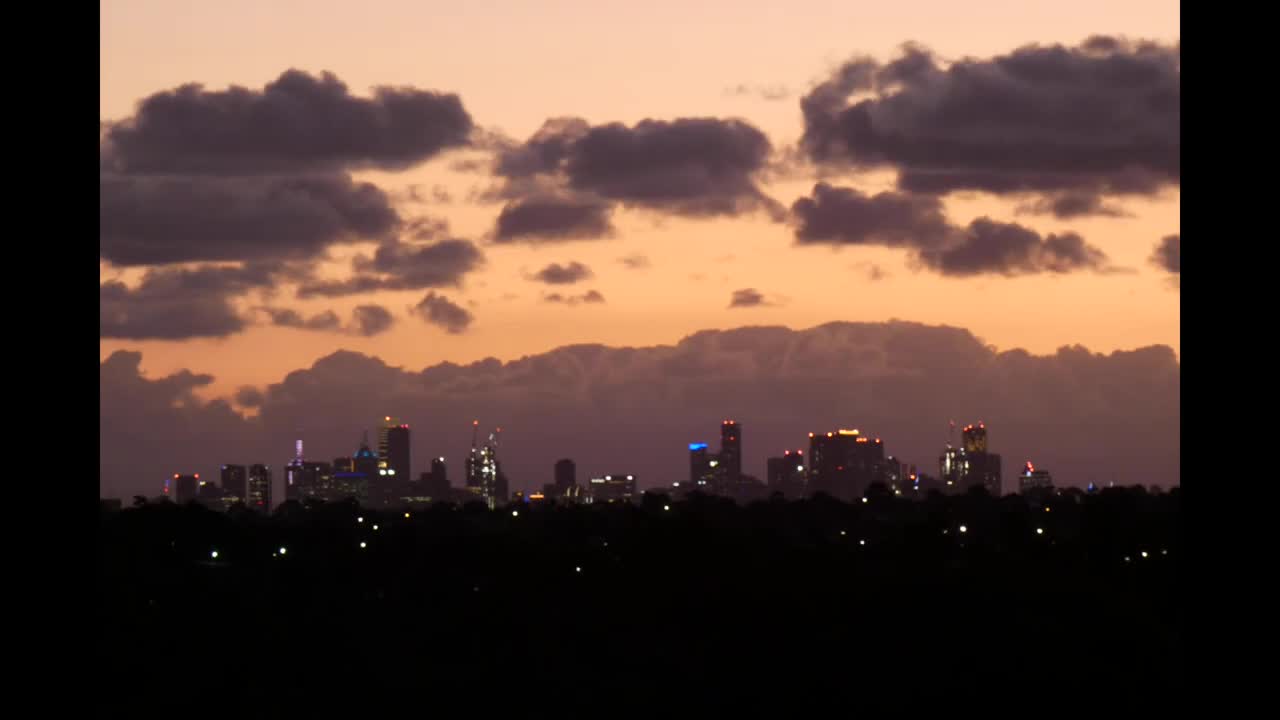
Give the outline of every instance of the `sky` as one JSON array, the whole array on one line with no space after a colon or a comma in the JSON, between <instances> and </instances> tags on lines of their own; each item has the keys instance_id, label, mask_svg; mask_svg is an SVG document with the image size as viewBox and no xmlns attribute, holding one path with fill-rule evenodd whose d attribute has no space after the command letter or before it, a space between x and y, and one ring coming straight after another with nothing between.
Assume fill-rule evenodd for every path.
<instances>
[{"instance_id":1,"label":"sky","mask_svg":"<svg viewBox=\"0 0 1280 720\"><path fill-rule=\"evenodd\" d=\"M580 407L564 405L566 440L585 441L623 412L600 407L602 387L659 396L685 387L652 369L683 355L698 332L769 326L789 335L725 334L755 348L749 362L730 352L743 390L726 389L721 404L762 384L800 382L788 373L840 346L877 357L869 369L856 354L821 365L832 379L902 371L881 364L902 336L934 355L960 332L995 412L1025 425L1009 435L1020 455L1051 452L1056 430L1029 431L1012 389L1021 350L1062 384L1080 383L1072 348L1082 348L1118 378L1159 357L1143 408L1117 408L1100 426L1159 408L1163 436L1103 440L1074 475L1138 473L1161 485L1177 482L1180 229L1180 16L1177 2L762 3L724 2L281 2L113 2L100 5L100 281L104 494L147 492L178 463L205 464L213 427L239 462L284 462L299 424L324 458L341 455L382 412L422 419L415 456L461 454L468 432L451 433L485 405L495 424L566 400L534 402L544 376L481 362L543 364L583 385ZM821 398L761 397L740 410L796 419L794 429L755 419L769 443L808 433L807 423L899 422L885 403L924 402L919 393L956 369L926 364L917 386L888 391L882 383L833 410ZM985 400L907 412L896 440L929 467L950 413L976 414ZM532 428L507 428L515 483L550 481ZM412 387L361 414L329 406L323 394L376 396L372 378L390 372ZM420 375L455 365L485 387L459 399ZM202 449L136 469L123 460L165 442ZM583 343L636 350L568 364L556 349ZM661 458L678 441L654 432L633 453ZM726 352L716 344L690 377L729 382L708 364ZM753 450L747 429L746 470L762 475L766 446ZM647 468L648 477L682 468L678 453ZM133 391L155 394L154 413L129 406ZM629 419L665 424L656 405ZM368 377L329 377L335 364ZM762 361L783 346L789 362ZM708 406L706 424L725 413Z\"/></svg>"}]
</instances>

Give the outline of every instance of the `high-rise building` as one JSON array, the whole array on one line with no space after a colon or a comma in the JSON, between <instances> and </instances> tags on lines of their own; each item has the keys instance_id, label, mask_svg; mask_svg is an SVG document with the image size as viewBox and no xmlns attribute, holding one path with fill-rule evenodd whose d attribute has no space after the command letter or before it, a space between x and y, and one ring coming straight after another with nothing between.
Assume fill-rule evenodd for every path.
<instances>
[{"instance_id":1,"label":"high-rise building","mask_svg":"<svg viewBox=\"0 0 1280 720\"><path fill-rule=\"evenodd\" d=\"M431 462L431 474L433 482L442 487L449 487L446 462L444 457L436 457Z\"/></svg>"},{"instance_id":2,"label":"high-rise building","mask_svg":"<svg viewBox=\"0 0 1280 720\"><path fill-rule=\"evenodd\" d=\"M715 484L716 470L720 463L717 459L712 457L709 452L707 443L689 443L690 459L690 474L687 489L691 491L711 492Z\"/></svg>"},{"instance_id":3,"label":"high-rise building","mask_svg":"<svg viewBox=\"0 0 1280 720\"><path fill-rule=\"evenodd\" d=\"M1019 477L1019 490L1022 495L1042 495L1052 492L1053 484L1051 474L1045 470L1036 470L1032 462L1028 461Z\"/></svg>"},{"instance_id":4,"label":"high-rise building","mask_svg":"<svg viewBox=\"0 0 1280 720\"><path fill-rule=\"evenodd\" d=\"M245 500L247 496L247 468L242 465L222 465L220 483L225 494Z\"/></svg>"},{"instance_id":5,"label":"high-rise building","mask_svg":"<svg viewBox=\"0 0 1280 720\"><path fill-rule=\"evenodd\" d=\"M722 423L721 432L721 447L718 459L722 478L731 485L740 481L742 473L742 427L733 420L726 420Z\"/></svg>"},{"instance_id":6,"label":"high-rise building","mask_svg":"<svg viewBox=\"0 0 1280 720\"><path fill-rule=\"evenodd\" d=\"M508 480L501 470L497 455L501 428L488 435L488 441L482 445L477 446L474 432L472 448L466 462L466 487L483 499L491 510L508 501ZM479 426L476 420L472 428Z\"/></svg>"},{"instance_id":7,"label":"high-rise building","mask_svg":"<svg viewBox=\"0 0 1280 720\"><path fill-rule=\"evenodd\" d=\"M338 457L333 460L332 467L334 473L350 473L355 472L353 457Z\"/></svg>"},{"instance_id":8,"label":"high-rise building","mask_svg":"<svg viewBox=\"0 0 1280 720\"><path fill-rule=\"evenodd\" d=\"M249 467L247 501L249 508L262 512L270 512L272 503L272 477L270 467L262 464L255 464Z\"/></svg>"},{"instance_id":9,"label":"high-rise building","mask_svg":"<svg viewBox=\"0 0 1280 720\"><path fill-rule=\"evenodd\" d=\"M770 492L779 492L788 498L798 498L803 496L805 487L805 470L803 450L785 450L783 456L777 456L767 459L767 472L766 483Z\"/></svg>"},{"instance_id":10,"label":"high-rise building","mask_svg":"<svg viewBox=\"0 0 1280 720\"><path fill-rule=\"evenodd\" d=\"M411 478L410 428L406 423L386 429L386 454L381 458L386 464L386 469L395 471L395 476L402 479Z\"/></svg>"},{"instance_id":11,"label":"high-rise building","mask_svg":"<svg viewBox=\"0 0 1280 720\"><path fill-rule=\"evenodd\" d=\"M631 502L636 496L636 482L634 474L613 474L590 478L587 500L588 504Z\"/></svg>"},{"instance_id":12,"label":"high-rise building","mask_svg":"<svg viewBox=\"0 0 1280 720\"><path fill-rule=\"evenodd\" d=\"M852 501L863 497L868 487L874 482L883 482L886 463L883 444L879 438L869 438L856 429L841 429L836 431L816 434L810 432L810 452L807 484L809 493L821 492L842 500Z\"/></svg>"},{"instance_id":13,"label":"high-rise building","mask_svg":"<svg viewBox=\"0 0 1280 720\"><path fill-rule=\"evenodd\" d=\"M557 491L557 494L561 494L576 486L576 465L573 460L565 458L557 461L554 466L554 486Z\"/></svg>"},{"instance_id":14,"label":"high-rise building","mask_svg":"<svg viewBox=\"0 0 1280 720\"><path fill-rule=\"evenodd\" d=\"M303 500L303 488L308 484L304 478L305 468L304 469L303 440L299 438L295 442L295 455L285 466L285 501L299 501Z\"/></svg>"},{"instance_id":15,"label":"high-rise building","mask_svg":"<svg viewBox=\"0 0 1280 720\"><path fill-rule=\"evenodd\" d=\"M957 448L948 444L939 460L940 473L944 493L954 494L966 492L971 486L982 485L991 495L999 497L1002 493L1001 457L997 454L988 452L987 432L983 423L963 427L963 443Z\"/></svg>"},{"instance_id":16,"label":"high-rise building","mask_svg":"<svg viewBox=\"0 0 1280 720\"><path fill-rule=\"evenodd\" d=\"M174 502L184 505L198 498L199 479L199 473L189 475L174 474L172 482L172 486L173 490L172 495ZM170 494L167 486L166 488L166 494Z\"/></svg>"},{"instance_id":17,"label":"high-rise building","mask_svg":"<svg viewBox=\"0 0 1280 720\"><path fill-rule=\"evenodd\" d=\"M362 476L365 490L365 496L370 504L376 507L384 507L389 501L389 489L385 480L387 476L379 474L379 459L369 446L366 432L356 453L352 456L353 474ZM350 478L347 482L358 482L358 478Z\"/></svg>"}]
</instances>

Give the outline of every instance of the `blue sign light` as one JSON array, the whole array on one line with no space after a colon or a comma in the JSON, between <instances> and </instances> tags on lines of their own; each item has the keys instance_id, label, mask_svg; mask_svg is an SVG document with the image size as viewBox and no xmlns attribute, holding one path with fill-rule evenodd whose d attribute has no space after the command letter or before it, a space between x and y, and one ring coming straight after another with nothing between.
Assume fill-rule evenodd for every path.
<instances>
[{"instance_id":1,"label":"blue sign light","mask_svg":"<svg viewBox=\"0 0 1280 720\"><path fill-rule=\"evenodd\" d=\"M703 450L708 448L708 445L705 443L693 443L689 444L689 451Z\"/></svg>"}]
</instances>

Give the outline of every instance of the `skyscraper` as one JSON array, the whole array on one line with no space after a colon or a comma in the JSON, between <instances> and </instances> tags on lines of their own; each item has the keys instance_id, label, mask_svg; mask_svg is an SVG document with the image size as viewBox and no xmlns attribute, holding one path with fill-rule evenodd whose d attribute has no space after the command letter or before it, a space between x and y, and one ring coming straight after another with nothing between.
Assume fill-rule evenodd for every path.
<instances>
[{"instance_id":1,"label":"skyscraper","mask_svg":"<svg viewBox=\"0 0 1280 720\"><path fill-rule=\"evenodd\" d=\"M961 447L956 448L948 444L939 460L940 473L945 492L954 494L965 492L972 486L981 485L992 495L998 497L1002 494L1001 455L988 452L987 432L983 423L963 427Z\"/></svg>"},{"instance_id":2,"label":"skyscraper","mask_svg":"<svg viewBox=\"0 0 1280 720\"><path fill-rule=\"evenodd\" d=\"M783 456L777 456L767 459L767 473L766 482L770 492L781 492L786 498L798 498L803 496L805 487L805 471L803 450L785 450Z\"/></svg>"},{"instance_id":3,"label":"skyscraper","mask_svg":"<svg viewBox=\"0 0 1280 720\"><path fill-rule=\"evenodd\" d=\"M712 458L709 452L707 443L689 443L690 459L690 475L687 489L705 492L711 492L715 482L715 472L720 462Z\"/></svg>"},{"instance_id":4,"label":"skyscraper","mask_svg":"<svg viewBox=\"0 0 1280 720\"><path fill-rule=\"evenodd\" d=\"M1028 460L1023 471L1019 476L1019 491L1022 495L1040 498L1051 493L1053 488L1053 481L1050 473L1045 470L1036 470L1032 462Z\"/></svg>"},{"instance_id":5,"label":"skyscraper","mask_svg":"<svg viewBox=\"0 0 1280 720\"><path fill-rule=\"evenodd\" d=\"M241 499L243 502L247 497L247 472L244 465L222 465L221 470L221 483L224 494Z\"/></svg>"},{"instance_id":6,"label":"skyscraper","mask_svg":"<svg viewBox=\"0 0 1280 720\"><path fill-rule=\"evenodd\" d=\"M810 432L810 449L808 483L809 493L821 492L843 500L850 501L861 498L872 482L883 482L885 462L884 447L879 438L869 438L856 429L841 429L836 431L816 434Z\"/></svg>"},{"instance_id":7,"label":"skyscraper","mask_svg":"<svg viewBox=\"0 0 1280 720\"><path fill-rule=\"evenodd\" d=\"M386 505L388 496L385 480L386 476L379 476L379 458L368 445L367 431L362 438L361 444L352 458L354 470L353 474L363 477L365 496L372 505L380 507ZM358 482L358 478L348 478L348 482Z\"/></svg>"},{"instance_id":8,"label":"skyscraper","mask_svg":"<svg viewBox=\"0 0 1280 720\"><path fill-rule=\"evenodd\" d=\"M565 494L572 488L576 486L576 466L573 460L565 458L556 462L554 468L554 487L559 495Z\"/></svg>"},{"instance_id":9,"label":"skyscraper","mask_svg":"<svg viewBox=\"0 0 1280 720\"><path fill-rule=\"evenodd\" d=\"M636 481L634 474L612 474L603 476L590 478L589 490L587 502L592 504L599 503L621 503L630 502L636 497Z\"/></svg>"},{"instance_id":10,"label":"skyscraper","mask_svg":"<svg viewBox=\"0 0 1280 720\"><path fill-rule=\"evenodd\" d=\"M295 455L285 466L285 500L301 501L303 498L302 489L306 482L303 477L304 469L303 440L299 438L295 442Z\"/></svg>"},{"instance_id":11,"label":"skyscraper","mask_svg":"<svg viewBox=\"0 0 1280 720\"><path fill-rule=\"evenodd\" d=\"M272 479L270 467L262 464L255 464L249 467L247 503L250 508L263 512L270 512L272 503Z\"/></svg>"},{"instance_id":12,"label":"skyscraper","mask_svg":"<svg viewBox=\"0 0 1280 720\"><path fill-rule=\"evenodd\" d=\"M174 502L181 504L185 504L197 498L199 482L199 473L189 475L174 474L173 478L173 491L172 495Z\"/></svg>"},{"instance_id":13,"label":"skyscraper","mask_svg":"<svg viewBox=\"0 0 1280 720\"><path fill-rule=\"evenodd\" d=\"M721 434L721 447L718 460L723 479L731 485L741 481L742 457L741 453L742 441L742 427L732 420L726 420L722 423Z\"/></svg>"},{"instance_id":14,"label":"skyscraper","mask_svg":"<svg viewBox=\"0 0 1280 720\"><path fill-rule=\"evenodd\" d=\"M466 487L480 496L491 510L508 500L508 484L506 476L502 473L497 455L501 427L489 434L487 443L477 446L478 421L473 421L473 444L466 463Z\"/></svg>"},{"instance_id":15,"label":"skyscraper","mask_svg":"<svg viewBox=\"0 0 1280 720\"><path fill-rule=\"evenodd\" d=\"M405 479L411 477L410 430L408 424L400 424L393 427L384 428L385 438L380 445L380 467L395 471L394 475L398 478Z\"/></svg>"},{"instance_id":16,"label":"skyscraper","mask_svg":"<svg viewBox=\"0 0 1280 720\"><path fill-rule=\"evenodd\" d=\"M433 482L439 486L448 487L449 485L446 462L444 457L437 457L432 460L431 465L431 474Z\"/></svg>"}]
</instances>

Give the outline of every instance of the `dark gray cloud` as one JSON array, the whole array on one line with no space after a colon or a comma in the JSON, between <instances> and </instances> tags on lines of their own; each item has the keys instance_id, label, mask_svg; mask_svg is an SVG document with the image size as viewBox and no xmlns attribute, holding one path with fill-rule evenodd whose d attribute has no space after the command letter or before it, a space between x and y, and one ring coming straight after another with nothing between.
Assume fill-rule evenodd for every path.
<instances>
[{"instance_id":1,"label":"dark gray cloud","mask_svg":"<svg viewBox=\"0 0 1280 720\"><path fill-rule=\"evenodd\" d=\"M591 277L592 273L589 267L578 262L573 261L565 265L554 263L548 265L533 275L531 279L548 284L571 284Z\"/></svg>"},{"instance_id":2,"label":"dark gray cloud","mask_svg":"<svg viewBox=\"0 0 1280 720\"><path fill-rule=\"evenodd\" d=\"M265 394L260 390L252 386L241 386L234 395L234 403L242 407L249 408L253 408L261 406L265 400Z\"/></svg>"},{"instance_id":3,"label":"dark gray cloud","mask_svg":"<svg viewBox=\"0 0 1280 720\"><path fill-rule=\"evenodd\" d=\"M473 321L474 317L469 311L433 291L427 293L422 300L411 311L426 322L440 327L452 334L459 334L465 331Z\"/></svg>"},{"instance_id":4,"label":"dark gray cloud","mask_svg":"<svg viewBox=\"0 0 1280 720\"><path fill-rule=\"evenodd\" d=\"M373 304L356 306L353 311L352 331L363 336L373 336L390 329L394 322L394 318L389 310L379 305Z\"/></svg>"},{"instance_id":5,"label":"dark gray cloud","mask_svg":"<svg viewBox=\"0 0 1280 720\"><path fill-rule=\"evenodd\" d=\"M107 127L102 145L105 164L117 172L156 174L271 174L359 169L402 170L424 161L446 149L466 145L474 125L457 95L407 88L377 87L368 98L354 96L336 76L326 72L316 76L290 69L260 90L234 86L224 90L208 90L197 84L189 84L142 99L132 117Z\"/></svg>"},{"instance_id":6,"label":"dark gray cloud","mask_svg":"<svg viewBox=\"0 0 1280 720\"><path fill-rule=\"evenodd\" d=\"M551 293L544 296L543 301L553 303L561 303L570 306L575 306L581 304L600 304L605 303L605 299L603 295L596 290L590 290L580 295L564 295L560 293Z\"/></svg>"},{"instance_id":7,"label":"dark gray cloud","mask_svg":"<svg viewBox=\"0 0 1280 720\"><path fill-rule=\"evenodd\" d=\"M272 325L302 329L324 331L331 331L338 330L341 325L341 320L333 310L327 310L306 318L293 309L288 309L264 307L263 309L270 317Z\"/></svg>"},{"instance_id":8,"label":"dark gray cloud","mask_svg":"<svg viewBox=\"0 0 1280 720\"><path fill-rule=\"evenodd\" d=\"M647 347L570 346L504 363L492 358L468 364L443 363L420 369L390 367L374 357L340 351L287 374L265 388L257 417L246 421L223 404L203 403L190 393L212 378L184 373L152 379L139 375L137 353L118 353L101 364L101 490L104 496L156 495L165 476L177 471L211 473L226 462L282 464L292 455L294 439L303 437L308 455L320 458L350 455L362 432L390 413L412 426L413 458L443 456L460 468L469 448L472 419L503 428L502 462L515 490L540 489L556 460L571 453L583 475L616 471L621 460L646 489L688 478L688 442L715 440L722 418L735 417L744 427L744 470L763 478L766 457L805 442L807 432L854 426L883 438L887 451L935 475L948 421L986 422L992 450L1003 455L1006 487L1014 485L1014 470L1028 459L1051 471L1058 485L1082 487L1091 481L1172 485L1180 480L1180 366L1173 350L1162 345L1098 355L1076 346L1039 356L1020 350L999 351L963 329L893 322L885 323L834 323L802 330L770 326L699 332L672 344ZM276 472L278 497L284 483Z\"/></svg>"},{"instance_id":9,"label":"dark gray cloud","mask_svg":"<svg viewBox=\"0 0 1280 720\"><path fill-rule=\"evenodd\" d=\"M765 296L758 291L752 288L748 288L733 291L729 308L762 306L766 304Z\"/></svg>"},{"instance_id":10,"label":"dark gray cloud","mask_svg":"<svg viewBox=\"0 0 1280 720\"><path fill-rule=\"evenodd\" d=\"M100 257L122 267L203 261L235 261L315 258L333 243L363 241L388 237L401 222L385 193L370 183L355 183L346 175L249 177L151 176L142 177L105 174L100 177Z\"/></svg>"},{"instance_id":11,"label":"dark gray cloud","mask_svg":"<svg viewBox=\"0 0 1280 720\"><path fill-rule=\"evenodd\" d=\"M1158 267L1176 275L1180 274L1180 233L1164 237L1156 246L1152 256L1151 261Z\"/></svg>"},{"instance_id":12,"label":"dark gray cloud","mask_svg":"<svg viewBox=\"0 0 1280 720\"><path fill-rule=\"evenodd\" d=\"M484 254L473 242L460 239L448 239L428 244L415 244L393 240L380 245L372 258L362 255L353 259L353 276L345 280L309 282L298 287L297 297L304 299L314 297L335 297L384 290L405 290L459 286L464 276L484 264Z\"/></svg>"},{"instance_id":13,"label":"dark gray cloud","mask_svg":"<svg viewBox=\"0 0 1280 720\"><path fill-rule=\"evenodd\" d=\"M818 183L811 196L798 199L792 206L797 244L870 245L907 248L922 266L945 275L1060 273L1089 270L1106 271L1112 270L1105 254L1073 232L1043 236L1025 226L979 218L965 227L954 226L946 219L939 197L899 192L884 192L871 196L857 190Z\"/></svg>"},{"instance_id":14,"label":"dark gray cloud","mask_svg":"<svg viewBox=\"0 0 1280 720\"><path fill-rule=\"evenodd\" d=\"M309 330L337 332L353 335L372 336L388 330L394 322L394 317L385 307L370 304L358 306L354 308L349 322L344 326L338 314L330 309L305 318L295 310L284 308L263 307L259 309L267 313L272 325Z\"/></svg>"},{"instance_id":15,"label":"dark gray cloud","mask_svg":"<svg viewBox=\"0 0 1280 720\"><path fill-rule=\"evenodd\" d=\"M644 269L651 266L651 262L647 256L638 254L634 254L619 259L619 262L630 269Z\"/></svg>"},{"instance_id":16,"label":"dark gray cloud","mask_svg":"<svg viewBox=\"0 0 1280 720\"><path fill-rule=\"evenodd\" d=\"M773 148L763 132L742 120L711 118L682 118L671 121L645 120L631 127L618 123L593 126L578 118L558 118L549 121L531 138L523 144L508 143L500 149L494 170L508 184L494 194L499 197L522 199L556 192L567 193L575 199L614 202L629 206L694 217L740 214L764 209L777 218L783 209L759 189L755 176L765 170ZM563 226L553 217L538 226L555 238L554 228Z\"/></svg>"},{"instance_id":17,"label":"dark gray cloud","mask_svg":"<svg viewBox=\"0 0 1280 720\"><path fill-rule=\"evenodd\" d=\"M852 188L834 187L826 183L817 183L810 197L802 197L792 204L792 213L797 222L796 238L799 243L866 244L889 246L929 247L944 243L952 232L938 197L897 192L882 192L875 195L868 195Z\"/></svg>"},{"instance_id":18,"label":"dark gray cloud","mask_svg":"<svg viewBox=\"0 0 1280 720\"><path fill-rule=\"evenodd\" d=\"M102 338L177 340L200 337L223 337L242 331L248 323L233 303L236 297L271 284L282 266L259 264L241 267L208 267L193 269L160 268L147 271L134 288L115 279L100 283L100 334Z\"/></svg>"},{"instance_id":19,"label":"dark gray cloud","mask_svg":"<svg viewBox=\"0 0 1280 720\"><path fill-rule=\"evenodd\" d=\"M1060 219L1069 219L1088 216L1123 217L1128 214L1118 207L1106 203L1100 195L1089 192L1066 192L1039 198L1019 207L1018 212L1052 215Z\"/></svg>"},{"instance_id":20,"label":"dark gray cloud","mask_svg":"<svg viewBox=\"0 0 1280 720\"><path fill-rule=\"evenodd\" d=\"M597 239L610 237L615 233L610 218L613 208L607 203L596 200L568 197L541 196L511 201L504 206L497 219L494 232L494 241L501 243L519 242L542 243L587 239Z\"/></svg>"},{"instance_id":21,"label":"dark gray cloud","mask_svg":"<svg viewBox=\"0 0 1280 720\"><path fill-rule=\"evenodd\" d=\"M1083 270L1105 270L1109 268L1107 258L1101 250L1089 245L1076 233L1051 234L1044 236L1019 224L998 222L985 218L979 218L971 223L959 242L943 248L924 248L918 256L926 266L945 275L960 276L983 274L1000 274L1008 276L1041 273L1066 273Z\"/></svg>"},{"instance_id":22,"label":"dark gray cloud","mask_svg":"<svg viewBox=\"0 0 1280 720\"><path fill-rule=\"evenodd\" d=\"M805 126L802 144L813 161L829 166L898 169L900 189L916 192L978 190L996 193L1079 193L1092 194L1151 193L1180 183L1180 46L1097 37L1076 46L1029 46L989 59L966 58L943 67L929 51L909 45L899 58L885 65L864 57L851 60L801 100Z\"/></svg>"}]
</instances>

